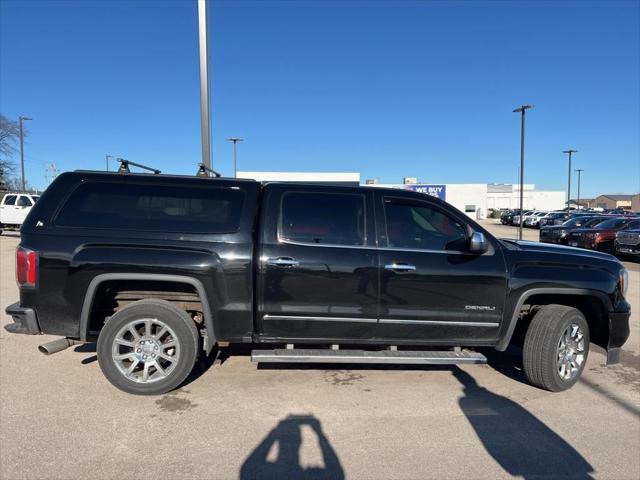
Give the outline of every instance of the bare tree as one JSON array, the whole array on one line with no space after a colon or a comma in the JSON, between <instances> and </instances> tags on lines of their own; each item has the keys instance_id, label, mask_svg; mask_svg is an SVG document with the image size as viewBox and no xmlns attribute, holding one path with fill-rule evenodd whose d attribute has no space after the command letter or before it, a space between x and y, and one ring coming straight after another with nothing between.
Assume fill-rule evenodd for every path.
<instances>
[{"instance_id":1,"label":"bare tree","mask_svg":"<svg viewBox=\"0 0 640 480\"><path fill-rule=\"evenodd\" d=\"M19 123L16 121L10 120L0 113L0 158L5 159L12 156L16 151L16 145L19 140ZM26 136L24 130L22 135Z\"/></svg>"},{"instance_id":2,"label":"bare tree","mask_svg":"<svg viewBox=\"0 0 640 480\"><path fill-rule=\"evenodd\" d=\"M5 189L14 183L15 165L10 159L16 151L16 145L19 140L19 122L10 120L0 113L0 189Z\"/></svg>"}]
</instances>

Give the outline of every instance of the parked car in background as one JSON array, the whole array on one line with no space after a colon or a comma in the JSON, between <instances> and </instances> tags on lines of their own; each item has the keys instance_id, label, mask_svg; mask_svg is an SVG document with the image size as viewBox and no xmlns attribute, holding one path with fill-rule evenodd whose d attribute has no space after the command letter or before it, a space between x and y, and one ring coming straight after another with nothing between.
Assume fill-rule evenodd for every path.
<instances>
[{"instance_id":1,"label":"parked car in background","mask_svg":"<svg viewBox=\"0 0 640 480\"><path fill-rule=\"evenodd\" d=\"M501 215L500 220L503 225L513 225L513 216L519 214L520 211L515 209L511 209L506 211Z\"/></svg>"},{"instance_id":2,"label":"parked car in background","mask_svg":"<svg viewBox=\"0 0 640 480\"><path fill-rule=\"evenodd\" d=\"M602 222L610 217L600 215L598 216L584 216L580 215L568 220L561 225L547 226L540 229L539 241L544 243L567 244L567 236L570 231L577 228L582 228Z\"/></svg>"},{"instance_id":3,"label":"parked car in background","mask_svg":"<svg viewBox=\"0 0 640 480\"><path fill-rule=\"evenodd\" d=\"M640 220L633 217L624 216L626 217L609 218L594 225L588 225L583 228L575 229L570 232L567 237L567 244L571 246L601 251L609 253L614 253L614 243L617 232L625 228L626 226L631 225L635 228L640 228Z\"/></svg>"},{"instance_id":4,"label":"parked car in background","mask_svg":"<svg viewBox=\"0 0 640 480\"><path fill-rule=\"evenodd\" d=\"M0 233L6 229L19 229L29 212L39 198L39 195L24 193L6 193L3 197L0 203Z\"/></svg>"},{"instance_id":5,"label":"parked car in background","mask_svg":"<svg viewBox=\"0 0 640 480\"><path fill-rule=\"evenodd\" d=\"M635 225L640 222L635 221L631 223L625 228L617 232L614 244L614 251L615 255L620 257L629 256L640 257L640 227Z\"/></svg>"},{"instance_id":6,"label":"parked car in background","mask_svg":"<svg viewBox=\"0 0 640 480\"><path fill-rule=\"evenodd\" d=\"M537 211L530 215L524 217L524 225L525 227L534 228L538 228L539 222L541 218L548 214L548 212L544 211Z\"/></svg>"},{"instance_id":7,"label":"parked car in background","mask_svg":"<svg viewBox=\"0 0 640 480\"><path fill-rule=\"evenodd\" d=\"M520 222L520 213L517 213L513 216L512 221L512 225L517 226L519 226ZM532 210L529 210L524 212L524 216L525 218L530 215L536 212Z\"/></svg>"},{"instance_id":8,"label":"parked car in background","mask_svg":"<svg viewBox=\"0 0 640 480\"><path fill-rule=\"evenodd\" d=\"M563 211L558 212L551 212L546 216L541 218L539 222L539 228L549 225L560 225L569 218L570 213Z\"/></svg>"}]
</instances>

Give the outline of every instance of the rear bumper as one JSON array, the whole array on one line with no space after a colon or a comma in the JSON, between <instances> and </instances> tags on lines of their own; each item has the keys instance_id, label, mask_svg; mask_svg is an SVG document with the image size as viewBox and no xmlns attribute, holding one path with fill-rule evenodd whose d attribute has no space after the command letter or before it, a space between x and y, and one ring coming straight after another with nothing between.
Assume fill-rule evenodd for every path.
<instances>
[{"instance_id":1,"label":"rear bumper","mask_svg":"<svg viewBox=\"0 0 640 480\"><path fill-rule=\"evenodd\" d=\"M22 308L19 303L15 303L6 307L5 312L12 317L13 321L14 322L4 326L6 330L11 333L37 335L42 333L39 327L36 314L34 310L30 308Z\"/></svg>"}]
</instances>

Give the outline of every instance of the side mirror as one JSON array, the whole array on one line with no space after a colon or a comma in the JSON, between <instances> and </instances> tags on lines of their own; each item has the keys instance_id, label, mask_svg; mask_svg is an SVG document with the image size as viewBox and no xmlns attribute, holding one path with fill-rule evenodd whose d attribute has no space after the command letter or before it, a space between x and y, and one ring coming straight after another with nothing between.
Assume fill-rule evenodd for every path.
<instances>
[{"instance_id":1,"label":"side mirror","mask_svg":"<svg viewBox=\"0 0 640 480\"><path fill-rule=\"evenodd\" d=\"M482 232L473 232L470 239L469 248L470 252L480 254L487 252L489 248L489 244L485 236Z\"/></svg>"}]
</instances>

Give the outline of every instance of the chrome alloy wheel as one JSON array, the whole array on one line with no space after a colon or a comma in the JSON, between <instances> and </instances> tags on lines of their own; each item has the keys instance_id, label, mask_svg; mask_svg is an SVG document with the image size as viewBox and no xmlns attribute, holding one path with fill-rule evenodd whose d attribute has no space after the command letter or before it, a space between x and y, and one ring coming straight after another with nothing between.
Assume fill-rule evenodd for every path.
<instances>
[{"instance_id":1,"label":"chrome alloy wheel","mask_svg":"<svg viewBox=\"0 0 640 480\"><path fill-rule=\"evenodd\" d=\"M172 329L156 318L143 318L129 322L117 333L112 344L112 359L119 371L129 380L139 383L151 383L162 379L170 375L177 365L180 357L180 343Z\"/></svg>"},{"instance_id":2,"label":"chrome alloy wheel","mask_svg":"<svg viewBox=\"0 0 640 480\"><path fill-rule=\"evenodd\" d=\"M559 339L557 351L557 367L560 377L564 380L570 380L577 376L585 359L585 347L584 334L577 324L573 323L568 326Z\"/></svg>"}]
</instances>

